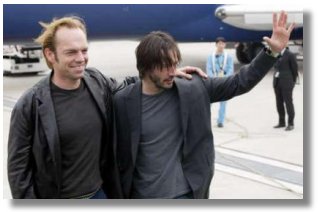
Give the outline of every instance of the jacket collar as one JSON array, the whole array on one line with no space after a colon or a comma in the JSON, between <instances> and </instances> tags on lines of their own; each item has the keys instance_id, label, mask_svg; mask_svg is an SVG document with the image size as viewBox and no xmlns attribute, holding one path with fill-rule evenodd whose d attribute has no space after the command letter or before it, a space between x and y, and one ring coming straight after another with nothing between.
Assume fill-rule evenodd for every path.
<instances>
[{"instance_id":1,"label":"jacket collar","mask_svg":"<svg viewBox=\"0 0 318 212\"><path fill-rule=\"evenodd\" d=\"M185 141L186 143L186 134L188 125L189 109L189 105L194 103L189 101L192 98L188 98L192 95L190 92L191 89L188 89L186 84L187 82L188 81L177 77L175 79L175 83L177 88L180 104L182 128Z\"/></svg>"},{"instance_id":2,"label":"jacket collar","mask_svg":"<svg viewBox=\"0 0 318 212\"><path fill-rule=\"evenodd\" d=\"M140 80L135 83L135 84L126 97L126 101L125 107L126 111L130 111L127 113L128 115L129 124L131 131L130 130L131 136L131 151L133 161L132 161L134 166L135 165L137 150L138 152L138 147L140 139L141 129L141 104L142 88L142 84L141 80Z\"/></svg>"},{"instance_id":3,"label":"jacket collar","mask_svg":"<svg viewBox=\"0 0 318 212\"><path fill-rule=\"evenodd\" d=\"M40 120L44 130L53 161L56 167L56 178L57 182L61 182L61 159L59 137L56 118L55 113L50 87L52 72L51 74L39 82L36 86L35 98L37 99L38 105L38 113L40 117Z\"/></svg>"},{"instance_id":4,"label":"jacket collar","mask_svg":"<svg viewBox=\"0 0 318 212\"><path fill-rule=\"evenodd\" d=\"M83 79L87 86L94 99L97 104L98 107L103 115L104 117L106 114L106 109L104 98L105 95L103 94L107 91L100 89L100 88L96 82L96 81L97 80L92 78L94 77L86 72L85 71Z\"/></svg>"}]
</instances>

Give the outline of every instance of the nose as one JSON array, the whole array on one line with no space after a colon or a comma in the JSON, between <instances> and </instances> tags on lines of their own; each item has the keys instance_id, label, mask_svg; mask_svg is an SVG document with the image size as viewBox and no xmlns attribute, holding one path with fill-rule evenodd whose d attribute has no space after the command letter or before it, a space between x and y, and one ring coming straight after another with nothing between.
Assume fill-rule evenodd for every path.
<instances>
[{"instance_id":1,"label":"nose","mask_svg":"<svg viewBox=\"0 0 318 212\"><path fill-rule=\"evenodd\" d=\"M168 67L168 72L169 76L175 76L176 71L176 67L174 66L169 68Z\"/></svg>"},{"instance_id":2,"label":"nose","mask_svg":"<svg viewBox=\"0 0 318 212\"><path fill-rule=\"evenodd\" d=\"M76 62L85 62L87 58L87 54L82 52L78 52L76 59Z\"/></svg>"}]
</instances>

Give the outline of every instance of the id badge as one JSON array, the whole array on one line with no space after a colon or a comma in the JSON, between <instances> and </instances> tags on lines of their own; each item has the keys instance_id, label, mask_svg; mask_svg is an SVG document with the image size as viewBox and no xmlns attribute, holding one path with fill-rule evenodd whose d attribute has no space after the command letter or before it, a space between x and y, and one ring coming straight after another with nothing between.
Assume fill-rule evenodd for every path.
<instances>
[{"instance_id":1,"label":"id badge","mask_svg":"<svg viewBox=\"0 0 318 212\"><path fill-rule=\"evenodd\" d=\"M224 71L222 70L220 70L218 74L218 77L224 77Z\"/></svg>"}]
</instances>

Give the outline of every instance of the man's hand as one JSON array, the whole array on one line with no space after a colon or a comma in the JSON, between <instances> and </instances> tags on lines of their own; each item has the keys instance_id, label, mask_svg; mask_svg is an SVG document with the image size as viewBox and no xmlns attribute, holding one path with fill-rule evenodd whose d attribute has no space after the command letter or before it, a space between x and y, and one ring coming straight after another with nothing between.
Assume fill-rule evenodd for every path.
<instances>
[{"instance_id":1,"label":"man's hand","mask_svg":"<svg viewBox=\"0 0 318 212\"><path fill-rule=\"evenodd\" d=\"M203 78L207 79L206 78L208 77L206 73L201 70L200 68L196 67L188 66L187 66L177 69L176 73L174 74L178 77L182 77L187 79L190 80L192 79L192 77L191 73L196 73Z\"/></svg>"},{"instance_id":2,"label":"man's hand","mask_svg":"<svg viewBox=\"0 0 318 212\"><path fill-rule=\"evenodd\" d=\"M279 53L287 46L291 32L295 26L295 23L292 23L286 30L287 18L287 14L285 11L281 11L278 20L277 19L277 15L275 12L273 15L273 31L271 37L272 38L264 37L263 36L263 40L266 41L269 46L274 53Z\"/></svg>"}]
</instances>

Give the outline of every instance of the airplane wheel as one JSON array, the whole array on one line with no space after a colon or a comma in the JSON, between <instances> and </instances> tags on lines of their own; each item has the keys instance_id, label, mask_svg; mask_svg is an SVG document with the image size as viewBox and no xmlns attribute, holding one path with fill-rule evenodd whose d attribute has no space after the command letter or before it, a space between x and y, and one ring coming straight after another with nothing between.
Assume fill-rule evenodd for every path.
<instances>
[{"instance_id":1,"label":"airplane wheel","mask_svg":"<svg viewBox=\"0 0 318 212\"><path fill-rule=\"evenodd\" d=\"M248 60L251 62L258 54L264 47L265 46L261 43L251 43L253 44L249 45L248 50Z\"/></svg>"},{"instance_id":2,"label":"airplane wheel","mask_svg":"<svg viewBox=\"0 0 318 212\"><path fill-rule=\"evenodd\" d=\"M248 56L247 52L248 50L248 45L245 43L239 43L236 48L236 56L239 62L245 64L246 64L250 62Z\"/></svg>"}]
</instances>

